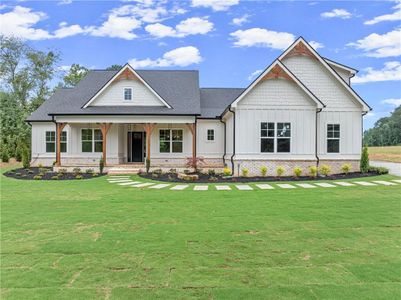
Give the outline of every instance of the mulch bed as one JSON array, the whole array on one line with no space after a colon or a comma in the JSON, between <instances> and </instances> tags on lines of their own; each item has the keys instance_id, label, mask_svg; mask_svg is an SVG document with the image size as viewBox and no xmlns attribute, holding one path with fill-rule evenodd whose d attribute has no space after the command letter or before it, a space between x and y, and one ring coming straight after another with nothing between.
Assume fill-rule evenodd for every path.
<instances>
[{"instance_id":1,"label":"mulch bed","mask_svg":"<svg viewBox=\"0 0 401 300\"><path fill-rule=\"evenodd\" d=\"M315 178L308 176L292 177L294 176L285 176L279 177L271 176L261 177L263 176L253 177L224 177L221 175L210 176L210 175L201 173L197 173L200 179L193 181L193 182L200 183L224 183L237 182L241 183L256 182L286 181L294 181L317 180L340 180L345 179L360 178L380 175L376 172L370 172L366 173L356 172L345 174L338 174L326 176L319 176ZM171 173L156 174L154 173L140 173L139 176L147 179L151 179L168 182L192 182L190 181L177 178L177 174ZM214 176L214 179L209 179Z\"/></svg>"},{"instance_id":2,"label":"mulch bed","mask_svg":"<svg viewBox=\"0 0 401 300\"><path fill-rule=\"evenodd\" d=\"M95 178L106 175L104 174L100 174L94 175L89 173L85 173L85 170L78 174L83 178L76 178L77 173L65 173L61 174L56 172L53 172L51 168L44 168L32 167L27 169L23 168L20 168L8 171L4 173L5 176L10 177L17 179L28 180L78 180ZM42 173L43 175L41 179L33 178L39 174ZM57 175L57 179L53 177Z\"/></svg>"}]
</instances>

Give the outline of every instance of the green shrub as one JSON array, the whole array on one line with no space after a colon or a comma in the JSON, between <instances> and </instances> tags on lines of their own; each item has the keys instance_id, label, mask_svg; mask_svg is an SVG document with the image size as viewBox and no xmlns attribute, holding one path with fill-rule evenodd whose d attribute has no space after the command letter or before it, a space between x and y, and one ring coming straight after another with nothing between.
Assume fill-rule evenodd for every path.
<instances>
[{"instance_id":1,"label":"green shrub","mask_svg":"<svg viewBox=\"0 0 401 300\"><path fill-rule=\"evenodd\" d=\"M186 169L182 172L184 172L184 174L189 174L190 172L190 170Z\"/></svg>"},{"instance_id":2,"label":"green shrub","mask_svg":"<svg viewBox=\"0 0 401 300\"><path fill-rule=\"evenodd\" d=\"M318 168L315 166L310 166L309 169L309 175L312 177L316 177L318 172Z\"/></svg>"},{"instance_id":3,"label":"green shrub","mask_svg":"<svg viewBox=\"0 0 401 300\"><path fill-rule=\"evenodd\" d=\"M21 176L21 173L20 172L16 172L15 175L17 176Z\"/></svg>"},{"instance_id":4,"label":"green shrub","mask_svg":"<svg viewBox=\"0 0 401 300\"><path fill-rule=\"evenodd\" d=\"M55 175L50 178L53 180L59 180L59 176Z\"/></svg>"},{"instance_id":5,"label":"green shrub","mask_svg":"<svg viewBox=\"0 0 401 300\"><path fill-rule=\"evenodd\" d=\"M341 170L344 174L348 174L350 171L352 167L352 165L350 164L344 164L341 166Z\"/></svg>"},{"instance_id":6,"label":"green shrub","mask_svg":"<svg viewBox=\"0 0 401 300\"><path fill-rule=\"evenodd\" d=\"M241 171L242 177L248 177L249 173L249 169L245 168L242 168Z\"/></svg>"},{"instance_id":7,"label":"green shrub","mask_svg":"<svg viewBox=\"0 0 401 300\"><path fill-rule=\"evenodd\" d=\"M208 171L208 175L211 176L215 176L216 175L216 171L213 169L209 169Z\"/></svg>"},{"instance_id":8,"label":"green shrub","mask_svg":"<svg viewBox=\"0 0 401 300\"><path fill-rule=\"evenodd\" d=\"M48 170L45 168L39 168L39 173L46 173Z\"/></svg>"},{"instance_id":9,"label":"green shrub","mask_svg":"<svg viewBox=\"0 0 401 300\"><path fill-rule=\"evenodd\" d=\"M32 178L36 180L41 180L42 178L42 176L40 175L36 175Z\"/></svg>"},{"instance_id":10,"label":"green shrub","mask_svg":"<svg viewBox=\"0 0 401 300\"><path fill-rule=\"evenodd\" d=\"M223 175L226 176L230 176L231 174L231 169L227 167L226 166L223 170Z\"/></svg>"},{"instance_id":11,"label":"green shrub","mask_svg":"<svg viewBox=\"0 0 401 300\"><path fill-rule=\"evenodd\" d=\"M218 178L214 176L210 176L208 180L213 182L218 181Z\"/></svg>"},{"instance_id":12,"label":"green shrub","mask_svg":"<svg viewBox=\"0 0 401 300\"><path fill-rule=\"evenodd\" d=\"M295 176L296 177L300 177L302 174L302 170L303 172L302 168L298 167L295 167L293 171L293 172Z\"/></svg>"},{"instance_id":13,"label":"green shrub","mask_svg":"<svg viewBox=\"0 0 401 300\"><path fill-rule=\"evenodd\" d=\"M162 169L156 169L152 171L153 174L162 175L163 173Z\"/></svg>"},{"instance_id":14,"label":"green shrub","mask_svg":"<svg viewBox=\"0 0 401 300\"><path fill-rule=\"evenodd\" d=\"M278 177L281 177L285 172L285 168L281 166L278 166L276 169L276 173Z\"/></svg>"},{"instance_id":15,"label":"green shrub","mask_svg":"<svg viewBox=\"0 0 401 300\"><path fill-rule=\"evenodd\" d=\"M387 168L383 167L376 167L370 166L368 170L368 172L371 172L376 173L380 175L384 174L388 174L389 170Z\"/></svg>"},{"instance_id":16,"label":"green shrub","mask_svg":"<svg viewBox=\"0 0 401 300\"><path fill-rule=\"evenodd\" d=\"M29 168L30 166L29 153L27 148L25 146L22 150L22 163L24 168Z\"/></svg>"},{"instance_id":17,"label":"green shrub","mask_svg":"<svg viewBox=\"0 0 401 300\"><path fill-rule=\"evenodd\" d=\"M169 171L170 174L177 174L177 170L175 168L171 168Z\"/></svg>"},{"instance_id":18,"label":"green shrub","mask_svg":"<svg viewBox=\"0 0 401 300\"><path fill-rule=\"evenodd\" d=\"M149 173L150 168L151 164L151 162L149 158L146 158L145 164L146 172L147 173Z\"/></svg>"},{"instance_id":19,"label":"green shrub","mask_svg":"<svg viewBox=\"0 0 401 300\"><path fill-rule=\"evenodd\" d=\"M21 146L17 146L15 152L15 158L17 162L21 162L22 160L22 148Z\"/></svg>"},{"instance_id":20,"label":"green shrub","mask_svg":"<svg viewBox=\"0 0 401 300\"><path fill-rule=\"evenodd\" d=\"M320 168L320 173L325 176L328 176L331 172L331 167L328 165L322 165Z\"/></svg>"},{"instance_id":21,"label":"green shrub","mask_svg":"<svg viewBox=\"0 0 401 300\"><path fill-rule=\"evenodd\" d=\"M82 175L76 175L75 178L76 179L80 180L84 178L83 177Z\"/></svg>"},{"instance_id":22,"label":"green shrub","mask_svg":"<svg viewBox=\"0 0 401 300\"><path fill-rule=\"evenodd\" d=\"M267 172L268 170L266 166L262 166L260 169L261 174L264 178L267 174Z\"/></svg>"},{"instance_id":23,"label":"green shrub","mask_svg":"<svg viewBox=\"0 0 401 300\"><path fill-rule=\"evenodd\" d=\"M10 158L9 153L9 151L7 147L5 146L4 145L2 151L1 156L2 162L7 163L8 163Z\"/></svg>"},{"instance_id":24,"label":"green shrub","mask_svg":"<svg viewBox=\"0 0 401 300\"><path fill-rule=\"evenodd\" d=\"M38 175L43 177L45 174L44 172L39 172Z\"/></svg>"},{"instance_id":25,"label":"green shrub","mask_svg":"<svg viewBox=\"0 0 401 300\"><path fill-rule=\"evenodd\" d=\"M40 163L36 166L39 168L43 168L43 164Z\"/></svg>"},{"instance_id":26,"label":"green shrub","mask_svg":"<svg viewBox=\"0 0 401 300\"><path fill-rule=\"evenodd\" d=\"M86 169L85 172L87 174L93 174L94 173L94 169L90 168L88 169Z\"/></svg>"},{"instance_id":27,"label":"green shrub","mask_svg":"<svg viewBox=\"0 0 401 300\"><path fill-rule=\"evenodd\" d=\"M360 170L363 174L364 173L368 172L369 166L369 159L368 148L365 146L362 151L360 165Z\"/></svg>"},{"instance_id":28,"label":"green shrub","mask_svg":"<svg viewBox=\"0 0 401 300\"><path fill-rule=\"evenodd\" d=\"M97 173L92 173L92 177L98 177L100 175Z\"/></svg>"},{"instance_id":29,"label":"green shrub","mask_svg":"<svg viewBox=\"0 0 401 300\"><path fill-rule=\"evenodd\" d=\"M73 169L73 172L75 175L79 175L81 173L81 169L77 167Z\"/></svg>"}]
</instances>

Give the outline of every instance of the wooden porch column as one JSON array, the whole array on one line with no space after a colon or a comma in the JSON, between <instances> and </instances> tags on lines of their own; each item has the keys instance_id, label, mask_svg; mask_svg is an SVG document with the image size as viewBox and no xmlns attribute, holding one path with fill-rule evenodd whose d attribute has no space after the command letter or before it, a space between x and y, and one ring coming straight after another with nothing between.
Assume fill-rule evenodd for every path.
<instances>
[{"instance_id":1,"label":"wooden porch column","mask_svg":"<svg viewBox=\"0 0 401 300\"><path fill-rule=\"evenodd\" d=\"M149 159L150 161L151 139L151 134L155 126L155 124L151 123L147 123L143 125L143 127L146 133L146 159Z\"/></svg>"},{"instance_id":2,"label":"wooden porch column","mask_svg":"<svg viewBox=\"0 0 401 300\"><path fill-rule=\"evenodd\" d=\"M61 134L66 124L67 123L56 123L56 166L61 166L61 154L60 156L61 148Z\"/></svg>"},{"instance_id":3,"label":"wooden porch column","mask_svg":"<svg viewBox=\"0 0 401 300\"><path fill-rule=\"evenodd\" d=\"M109 130L112 124L110 123L102 123L100 126L100 127L102 134L103 141L102 142L102 153L104 164L105 165L106 165L106 161L107 155L106 151L107 147L107 133Z\"/></svg>"},{"instance_id":4,"label":"wooden porch column","mask_svg":"<svg viewBox=\"0 0 401 300\"><path fill-rule=\"evenodd\" d=\"M196 155L196 123L186 123L187 127L188 127L192 134L192 156L195 161Z\"/></svg>"}]
</instances>

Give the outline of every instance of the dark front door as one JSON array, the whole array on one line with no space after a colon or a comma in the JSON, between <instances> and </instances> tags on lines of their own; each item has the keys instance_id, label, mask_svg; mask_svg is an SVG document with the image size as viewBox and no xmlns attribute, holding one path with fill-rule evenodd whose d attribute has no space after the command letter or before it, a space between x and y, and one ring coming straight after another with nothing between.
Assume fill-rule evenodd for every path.
<instances>
[{"instance_id":1,"label":"dark front door","mask_svg":"<svg viewBox=\"0 0 401 300\"><path fill-rule=\"evenodd\" d=\"M143 162L144 146L143 141L144 143L144 138L143 132L128 132L128 162Z\"/></svg>"}]
</instances>

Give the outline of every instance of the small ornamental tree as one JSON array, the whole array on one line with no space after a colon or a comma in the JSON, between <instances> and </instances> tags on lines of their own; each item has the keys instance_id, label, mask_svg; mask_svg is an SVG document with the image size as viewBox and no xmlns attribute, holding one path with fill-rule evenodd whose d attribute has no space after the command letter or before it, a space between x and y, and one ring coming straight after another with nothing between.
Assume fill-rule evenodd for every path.
<instances>
[{"instance_id":1,"label":"small ornamental tree","mask_svg":"<svg viewBox=\"0 0 401 300\"><path fill-rule=\"evenodd\" d=\"M309 175L312 177L316 177L318 172L318 168L315 166L310 166L309 169Z\"/></svg>"},{"instance_id":2,"label":"small ornamental tree","mask_svg":"<svg viewBox=\"0 0 401 300\"><path fill-rule=\"evenodd\" d=\"M30 167L29 154L27 147L23 147L22 152L22 163L24 168L26 169Z\"/></svg>"},{"instance_id":3,"label":"small ornamental tree","mask_svg":"<svg viewBox=\"0 0 401 300\"><path fill-rule=\"evenodd\" d=\"M296 177L300 177L302 174L302 169L299 167L295 167L293 171L293 172L295 176Z\"/></svg>"},{"instance_id":4,"label":"small ornamental tree","mask_svg":"<svg viewBox=\"0 0 401 300\"><path fill-rule=\"evenodd\" d=\"M344 174L348 174L350 171L352 167L351 164L344 164L341 166L341 170Z\"/></svg>"},{"instance_id":5,"label":"small ornamental tree","mask_svg":"<svg viewBox=\"0 0 401 300\"><path fill-rule=\"evenodd\" d=\"M192 168L196 173L203 164L204 166L204 158L202 157L187 157L186 166L188 168Z\"/></svg>"},{"instance_id":6,"label":"small ornamental tree","mask_svg":"<svg viewBox=\"0 0 401 300\"><path fill-rule=\"evenodd\" d=\"M150 168L151 164L151 162L149 158L146 158L145 164L146 172L147 173L149 173Z\"/></svg>"},{"instance_id":7,"label":"small ornamental tree","mask_svg":"<svg viewBox=\"0 0 401 300\"><path fill-rule=\"evenodd\" d=\"M285 173L285 168L281 166L278 166L276 169L277 176L280 177Z\"/></svg>"},{"instance_id":8,"label":"small ornamental tree","mask_svg":"<svg viewBox=\"0 0 401 300\"><path fill-rule=\"evenodd\" d=\"M2 148L1 156L2 162L8 163L10 158L9 155L9 151L7 146L5 145L3 145L3 150Z\"/></svg>"},{"instance_id":9,"label":"small ornamental tree","mask_svg":"<svg viewBox=\"0 0 401 300\"><path fill-rule=\"evenodd\" d=\"M105 166L103 157L102 155L99 161L99 168L100 174L103 174L104 166L104 164Z\"/></svg>"},{"instance_id":10,"label":"small ornamental tree","mask_svg":"<svg viewBox=\"0 0 401 300\"><path fill-rule=\"evenodd\" d=\"M363 174L364 173L368 172L369 168L369 157L368 150L366 146L365 145L362 151L360 165L360 170Z\"/></svg>"},{"instance_id":11,"label":"small ornamental tree","mask_svg":"<svg viewBox=\"0 0 401 300\"><path fill-rule=\"evenodd\" d=\"M267 174L267 172L268 170L266 166L262 166L260 169L261 174L264 178Z\"/></svg>"}]
</instances>

